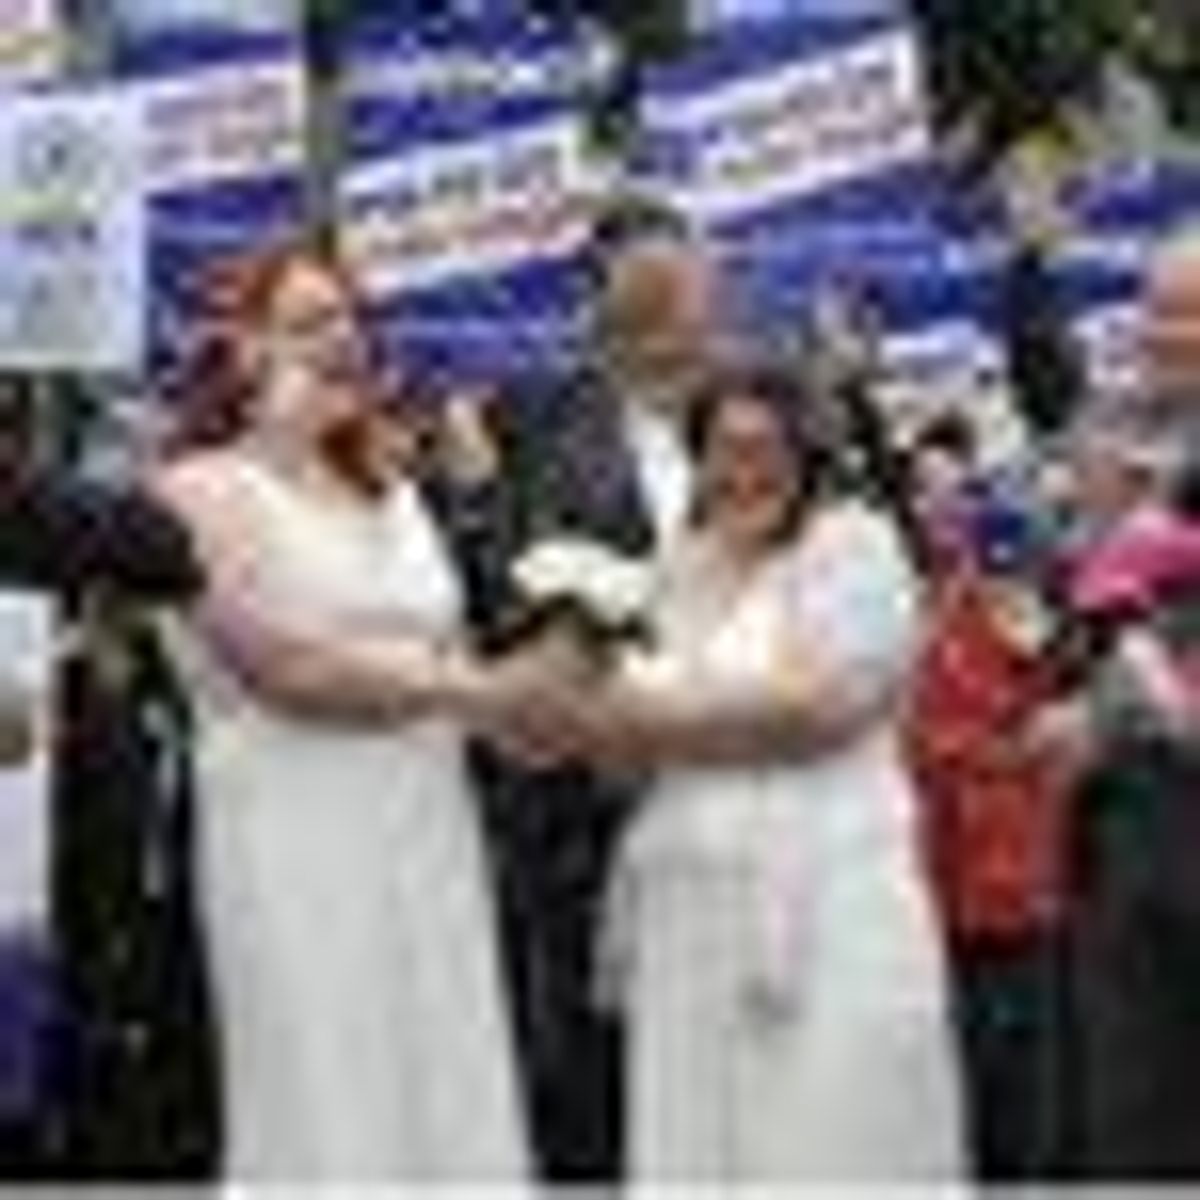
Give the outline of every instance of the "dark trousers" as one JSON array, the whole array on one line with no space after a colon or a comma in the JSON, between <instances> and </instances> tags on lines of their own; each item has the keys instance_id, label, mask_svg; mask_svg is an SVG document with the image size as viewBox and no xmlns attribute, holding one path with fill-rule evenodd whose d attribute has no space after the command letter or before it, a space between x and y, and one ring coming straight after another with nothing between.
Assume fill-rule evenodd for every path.
<instances>
[{"instance_id":1,"label":"dark trousers","mask_svg":"<svg viewBox=\"0 0 1200 1200\"><path fill-rule=\"evenodd\" d=\"M1077 962L1083 1051L1084 1173L1097 1181L1200 1181L1200 809L1200 763L1194 755L1172 754L1166 746L1125 747L1090 783L1084 798L1085 834L1083 845L1085 896L1080 911Z\"/></svg>"},{"instance_id":2,"label":"dark trousers","mask_svg":"<svg viewBox=\"0 0 1200 1200\"><path fill-rule=\"evenodd\" d=\"M595 1005L595 953L610 862L620 824L619 806L591 791L589 779L576 775L522 776L486 757L477 767L485 807L500 918L502 947L521 1073L534 1147L544 1179L557 1183L602 1183L621 1178L622 1051L619 1024Z\"/></svg>"},{"instance_id":3,"label":"dark trousers","mask_svg":"<svg viewBox=\"0 0 1200 1200\"><path fill-rule=\"evenodd\" d=\"M1109 1181L1200 1181L1200 921L1150 907L1110 904L1090 915L1081 938L1081 987L1086 1048L1085 1164L1088 1177Z\"/></svg>"},{"instance_id":4,"label":"dark trousers","mask_svg":"<svg viewBox=\"0 0 1200 1200\"><path fill-rule=\"evenodd\" d=\"M30 936L9 935L0 945L0 1184L48 1182L54 1178L55 1127L49 1046L58 1023L59 1007L53 958L47 939L37 934Z\"/></svg>"},{"instance_id":5,"label":"dark trousers","mask_svg":"<svg viewBox=\"0 0 1200 1200\"><path fill-rule=\"evenodd\" d=\"M131 676L117 684L88 659L72 663L63 680L64 707L53 810L52 896L61 1013L53 1041L57 1174L67 1181L203 1182L217 1177L220 1148L221 1114L216 1025L210 1001L202 932L194 903L190 727L151 644L123 646Z\"/></svg>"},{"instance_id":6,"label":"dark trousers","mask_svg":"<svg viewBox=\"0 0 1200 1200\"><path fill-rule=\"evenodd\" d=\"M975 941L954 947L955 1010L966 1088L969 1133L977 1177L984 1183L1059 1180L1071 1174L1075 1103L1071 1090L1075 1078L1071 1017L1063 941L1056 936L1038 935L1009 941Z\"/></svg>"}]
</instances>

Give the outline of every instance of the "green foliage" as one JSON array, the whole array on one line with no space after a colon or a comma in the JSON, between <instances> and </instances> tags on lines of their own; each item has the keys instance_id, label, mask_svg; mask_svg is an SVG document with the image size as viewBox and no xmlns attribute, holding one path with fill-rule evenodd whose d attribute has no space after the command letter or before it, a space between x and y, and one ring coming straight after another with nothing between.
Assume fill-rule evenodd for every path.
<instances>
[{"instance_id":1,"label":"green foliage","mask_svg":"<svg viewBox=\"0 0 1200 1200\"><path fill-rule=\"evenodd\" d=\"M310 66L316 74L324 77L331 76L335 70L336 50L339 34L352 17L355 6L354 0L303 0L302 5L305 38Z\"/></svg>"},{"instance_id":2,"label":"green foliage","mask_svg":"<svg viewBox=\"0 0 1200 1200\"><path fill-rule=\"evenodd\" d=\"M1120 55L1160 86L1173 122L1184 128L1200 132L1200 4L1195 0L913 0L914 9L928 31L933 81L943 117L950 123L967 115L983 129L988 149L997 154L1031 128L1062 126L1073 110L1091 103L1101 66L1107 56Z\"/></svg>"},{"instance_id":3,"label":"green foliage","mask_svg":"<svg viewBox=\"0 0 1200 1200\"><path fill-rule=\"evenodd\" d=\"M1143 4L1134 4L1135 13L1131 21L1130 53L1136 62L1161 84L1171 115L1178 124L1194 131L1200 129L1200 6L1193 0L1144 0Z\"/></svg>"},{"instance_id":4,"label":"green foliage","mask_svg":"<svg viewBox=\"0 0 1200 1200\"><path fill-rule=\"evenodd\" d=\"M673 56L687 45L688 0L529 0L531 7L551 15L570 17L585 16L597 22L613 39L618 50L619 65L608 91L590 98L589 111L590 125L597 144L603 150L619 153L636 135L636 106L642 71L649 63Z\"/></svg>"},{"instance_id":5,"label":"green foliage","mask_svg":"<svg viewBox=\"0 0 1200 1200\"><path fill-rule=\"evenodd\" d=\"M914 9L927 29L933 80L942 115L950 122L968 116L983 130L988 149L998 153L1031 129L1062 127L1073 109L1090 104L1095 97L1103 64L1110 53L1132 54L1145 4L1139 0L967 0L914 0Z\"/></svg>"}]
</instances>

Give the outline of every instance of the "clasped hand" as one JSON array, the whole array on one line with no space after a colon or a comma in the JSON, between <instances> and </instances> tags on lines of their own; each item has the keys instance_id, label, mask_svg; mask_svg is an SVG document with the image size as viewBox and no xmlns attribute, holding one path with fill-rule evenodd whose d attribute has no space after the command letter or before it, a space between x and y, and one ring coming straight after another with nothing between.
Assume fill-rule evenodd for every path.
<instances>
[{"instance_id":1,"label":"clasped hand","mask_svg":"<svg viewBox=\"0 0 1200 1200\"><path fill-rule=\"evenodd\" d=\"M545 769L571 762L588 762L600 767L619 764L621 734L619 683L614 674L568 631L552 630L493 664L489 669L492 703L479 733L509 756L532 768Z\"/></svg>"}]
</instances>

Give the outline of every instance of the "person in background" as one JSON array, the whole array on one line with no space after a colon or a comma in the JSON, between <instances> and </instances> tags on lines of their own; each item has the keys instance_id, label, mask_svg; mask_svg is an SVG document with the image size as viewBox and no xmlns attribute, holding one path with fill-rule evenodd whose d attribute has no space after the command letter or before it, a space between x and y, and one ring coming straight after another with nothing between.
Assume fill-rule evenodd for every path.
<instances>
[{"instance_id":1,"label":"person in background","mask_svg":"<svg viewBox=\"0 0 1200 1200\"><path fill-rule=\"evenodd\" d=\"M1067 940L1072 884L1069 872L1072 787L1054 759L1028 750L1021 735L1059 690L1052 648L1058 622L1038 584L1040 547L1035 526L1011 509L971 505L968 497L943 494L947 471L930 471L924 477L935 493L922 508L934 518L927 575L927 632L915 679L908 721L909 756L917 786L925 844L948 940L976 1173L985 1184L1061 1178L1069 1169L1072 1105Z\"/></svg>"},{"instance_id":2,"label":"person in background","mask_svg":"<svg viewBox=\"0 0 1200 1200\"><path fill-rule=\"evenodd\" d=\"M1081 479L1080 499L1101 502L1073 559L1066 589L1089 650L1073 698L1047 713L1041 739L1076 758L1080 780L1080 906L1076 938L1083 1065L1082 1170L1097 1181L1188 1181L1200 1179L1200 1023L1200 876L1195 867L1200 838L1196 793L1200 785L1200 723L1188 683L1200 582L1193 556L1197 521L1189 500L1200 449L1200 257L1192 237L1167 245L1151 268L1145 303L1145 391L1125 401L1119 440L1141 463L1137 479L1101 471L1101 478L1120 486L1098 488Z\"/></svg>"},{"instance_id":3,"label":"person in background","mask_svg":"<svg viewBox=\"0 0 1200 1200\"><path fill-rule=\"evenodd\" d=\"M1200 232L1186 229L1160 249L1151 265L1144 302L1145 316L1142 335L1146 377L1144 393L1130 400L1142 412L1162 442L1174 442L1187 448L1191 458L1200 458L1200 271Z\"/></svg>"},{"instance_id":4,"label":"person in background","mask_svg":"<svg viewBox=\"0 0 1200 1200\"><path fill-rule=\"evenodd\" d=\"M1073 578L1099 548L1109 543L1116 532L1135 530L1147 519L1154 525L1163 513L1164 490L1173 464L1183 461L1179 448L1171 447L1158 433L1144 411L1126 403L1098 401L1079 419L1065 440L1065 479L1060 502L1059 546L1056 555L1064 578Z\"/></svg>"},{"instance_id":5,"label":"person in background","mask_svg":"<svg viewBox=\"0 0 1200 1200\"><path fill-rule=\"evenodd\" d=\"M495 386L459 386L448 394L406 406L419 411L407 422L413 434L414 463L426 496L452 551L463 581L467 623L481 652L502 645L512 600L509 576L510 557L517 542L516 524L519 514L506 487L503 398Z\"/></svg>"},{"instance_id":6,"label":"person in background","mask_svg":"<svg viewBox=\"0 0 1200 1200\"><path fill-rule=\"evenodd\" d=\"M1052 266L1070 234L1068 213L1060 184L1061 172L1033 138L1014 149L1000 180L1010 234L999 272L999 322L1016 406L1031 430L1041 437L1053 436L1068 427L1086 400L1087 380L1082 355L1071 325L1069 310Z\"/></svg>"},{"instance_id":7,"label":"person in background","mask_svg":"<svg viewBox=\"0 0 1200 1200\"><path fill-rule=\"evenodd\" d=\"M875 392L882 373L883 317L878 300L862 280L845 273L832 273L815 285L804 321L798 346L801 369L812 382L814 408L826 425L822 435L833 456L833 469L845 492L869 498L889 512L914 553L917 549L917 517L910 509L904 462L893 427Z\"/></svg>"},{"instance_id":8,"label":"person in background","mask_svg":"<svg viewBox=\"0 0 1200 1200\"><path fill-rule=\"evenodd\" d=\"M4 1053L7 1067L33 1052L36 1080L31 1111L4 1132L0 1173L10 1179L200 1181L214 1173L218 1132L211 1026L189 876L191 803L189 721L186 701L163 654L151 613L189 602L203 587L203 575L185 528L143 491L82 481L68 470L41 462L35 451L32 399L21 381L7 381L0 409L0 573L5 585L51 597L60 613L62 632L56 682L51 809L50 917L53 963L47 966L44 946L20 950L15 976L5 970L4 1037L30 1041L20 1054Z\"/></svg>"},{"instance_id":9,"label":"person in background","mask_svg":"<svg viewBox=\"0 0 1200 1200\"><path fill-rule=\"evenodd\" d=\"M906 502L913 515L918 535L919 559L930 569L943 568L961 561L969 541L972 514L978 509L982 483L975 432L971 424L956 413L945 413L933 419L918 429L907 448L904 461L906 484Z\"/></svg>"}]
</instances>

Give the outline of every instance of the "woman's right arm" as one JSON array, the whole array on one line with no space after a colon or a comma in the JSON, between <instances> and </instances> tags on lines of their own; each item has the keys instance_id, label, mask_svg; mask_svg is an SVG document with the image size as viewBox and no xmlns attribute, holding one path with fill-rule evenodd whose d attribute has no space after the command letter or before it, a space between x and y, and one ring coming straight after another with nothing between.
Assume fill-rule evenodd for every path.
<instances>
[{"instance_id":1,"label":"woman's right arm","mask_svg":"<svg viewBox=\"0 0 1200 1200\"><path fill-rule=\"evenodd\" d=\"M267 705L297 717L353 725L387 725L399 723L445 708L469 706L478 683L471 663L451 649L419 635L337 635L296 613L290 602L270 580L270 548L257 531L243 493L227 473L198 465L176 467L157 480L157 491L190 527L206 569L207 587L193 612L199 629L218 657Z\"/></svg>"}]
</instances>

